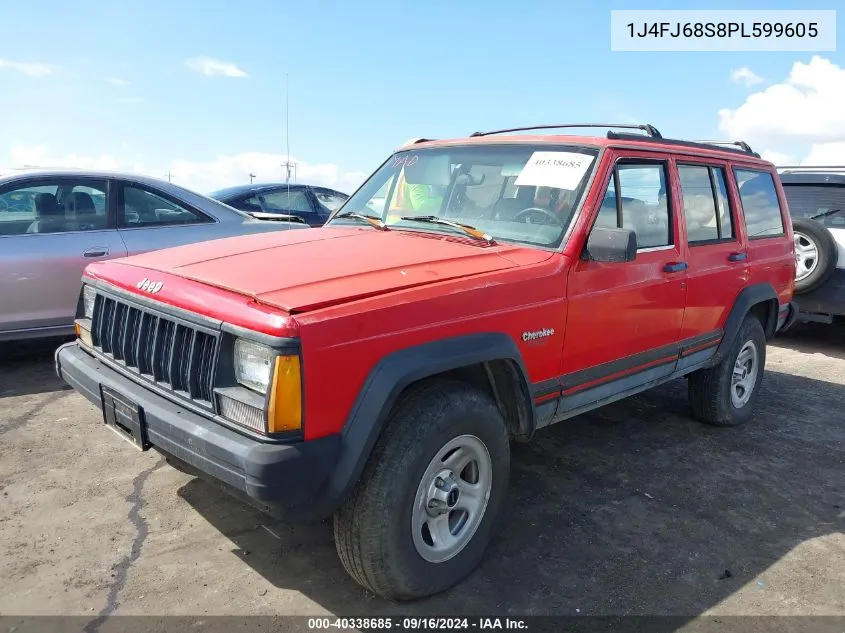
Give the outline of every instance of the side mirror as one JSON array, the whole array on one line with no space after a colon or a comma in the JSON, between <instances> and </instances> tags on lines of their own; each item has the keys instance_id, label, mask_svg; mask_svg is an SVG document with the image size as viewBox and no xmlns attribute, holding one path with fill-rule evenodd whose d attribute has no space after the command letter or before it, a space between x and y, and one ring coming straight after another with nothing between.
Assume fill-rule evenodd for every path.
<instances>
[{"instance_id":1,"label":"side mirror","mask_svg":"<svg viewBox=\"0 0 845 633\"><path fill-rule=\"evenodd\" d=\"M589 235L585 251L585 259L609 263L619 263L632 261L636 258L637 244L636 233L629 229L594 227Z\"/></svg>"}]
</instances>

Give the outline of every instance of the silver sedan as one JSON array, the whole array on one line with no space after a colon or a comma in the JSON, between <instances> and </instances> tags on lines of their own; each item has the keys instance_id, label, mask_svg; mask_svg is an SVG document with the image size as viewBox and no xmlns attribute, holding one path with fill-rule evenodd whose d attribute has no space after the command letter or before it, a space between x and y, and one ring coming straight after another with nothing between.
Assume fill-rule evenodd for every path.
<instances>
[{"instance_id":1,"label":"silver sedan","mask_svg":"<svg viewBox=\"0 0 845 633\"><path fill-rule=\"evenodd\" d=\"M223 203L163 180L124 173L70 169L60 170L13 170L0 174L0 341L62 335L73 333L73 320L84 267L90 262L122 257L179 245L239 235L277 230L310 229L298 218L282 214L256 219Z\"/></svg>"}]
</instances>

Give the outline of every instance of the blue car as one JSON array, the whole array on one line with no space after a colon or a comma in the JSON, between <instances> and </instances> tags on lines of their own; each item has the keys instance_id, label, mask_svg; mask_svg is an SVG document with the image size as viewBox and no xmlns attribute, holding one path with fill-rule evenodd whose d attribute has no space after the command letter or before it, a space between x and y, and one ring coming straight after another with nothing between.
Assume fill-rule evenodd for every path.
<instances>
[{"instance_id":1,"label":"blue car","mask_svg":"<svg viewBox=\"0 0 845 633\"><path fill-rule=\"evenodd\" d=\"M300 184L272 183L258 183L221 189L208 194L211 197L257 218L261 218L263 214L287 214L299 217L312 227L322 226L328 219L331 213L338 209L348 199L348 195L330 188Z\"/></svg>"}]
</instances>

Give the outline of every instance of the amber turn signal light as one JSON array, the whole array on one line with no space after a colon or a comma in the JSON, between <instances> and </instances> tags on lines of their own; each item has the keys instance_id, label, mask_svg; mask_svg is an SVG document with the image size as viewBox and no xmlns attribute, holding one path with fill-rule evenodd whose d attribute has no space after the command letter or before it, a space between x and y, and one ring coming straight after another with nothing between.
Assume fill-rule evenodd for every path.
<instances>
[{"instance_id":1,"label":"amber turn signal light","mask_svg":"<svg viewBox=\"0 0 845 633\"><path fill-rule=\"evenodd\" d=\"M78 321L75 321L75 331L77 338L81 340L82 343L89 347L93 347L92 340L90 330Z\"/></svg>"},{"instance_id":2,"label":"amber turn signal light","mask_svg":"<svg viewBox=\"0 0 845 633\"><path fill-rule=\"evenodd\" d=\"M296 431L302 429L302 385L300 360L298 355L278 355L275 359L271 390L269 398L267 420L267 433L274 433Z\"/></svg>"}]
</instances>

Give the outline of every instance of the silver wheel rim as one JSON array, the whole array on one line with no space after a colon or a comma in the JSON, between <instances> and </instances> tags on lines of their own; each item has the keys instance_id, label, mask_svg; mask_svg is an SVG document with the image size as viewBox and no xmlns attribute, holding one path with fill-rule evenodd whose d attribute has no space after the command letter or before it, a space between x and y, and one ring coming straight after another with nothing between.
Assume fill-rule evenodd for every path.
<instances>
[{"instance_id":1,"label":"silver wheel rim","mask_svg":"<svg viewBox=\"0 0 845 633\"><path fill-rule=\"evenodd\" d=\"M432 563L440 563L455 557L470 542L482 520L488 503L492 486L492 461L485 445L474 435L462 435L447 442L432 459L421 479L415 496L411 526L415 548L423 559Z\"/></svg>"},{"instance_id":2,"label":"silver wheel rim","mask_svg":"<svg viewBox=\"0 0 845 633\"><path fill-rule=\"evenodd\" d=\"M756 344L752 341L747 341L740 350L735 362L731 383L731 400L734 408L741 408L747 404L753 392L757 380L758 370L758 354Z\"/></svg>"},{"instance_id":3,"label":"silver wheel rim","mask_svg":"<svg viewBox=\"0 0 845 633\"><path fill-rule=\"evenodd\" d=\"M796 265L796 280L800 281L806 278L814 272L818 266L818 248L814 240L805 234L798 232L794 232L794 238Z\"/></svg>"}]
</instances>

